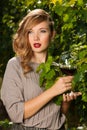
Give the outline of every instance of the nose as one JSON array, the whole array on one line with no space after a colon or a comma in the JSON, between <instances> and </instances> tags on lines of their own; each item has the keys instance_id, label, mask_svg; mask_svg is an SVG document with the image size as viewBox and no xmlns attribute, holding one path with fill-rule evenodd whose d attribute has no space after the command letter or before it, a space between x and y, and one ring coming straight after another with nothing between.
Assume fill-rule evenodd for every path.
<instances>
[{"instance_id":1,"label":"nose","mask_svg":"<svg viewBox=\"0 0 87 130\"><path fill-rule=\"evenodd\" d=\"M35 41L39 40L39 34L38 33L34 33L34 39Z\"/></svg>"}]
</instances>

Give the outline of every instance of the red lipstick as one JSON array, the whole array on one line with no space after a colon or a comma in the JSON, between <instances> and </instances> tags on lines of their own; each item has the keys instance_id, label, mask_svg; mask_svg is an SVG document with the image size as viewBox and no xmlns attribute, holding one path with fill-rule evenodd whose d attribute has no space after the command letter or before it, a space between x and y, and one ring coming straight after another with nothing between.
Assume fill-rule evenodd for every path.
<instances>
[{"instance_id":1,"label":"red lipstick","mask_svg":"<svg viewBox=\"0 0 87 130\"><path fill-rule=\"evenodd\" d=\"M38 48L42 45L39 43L34 43L34 47L37 48Z\"/></svg>"}]
</instances>

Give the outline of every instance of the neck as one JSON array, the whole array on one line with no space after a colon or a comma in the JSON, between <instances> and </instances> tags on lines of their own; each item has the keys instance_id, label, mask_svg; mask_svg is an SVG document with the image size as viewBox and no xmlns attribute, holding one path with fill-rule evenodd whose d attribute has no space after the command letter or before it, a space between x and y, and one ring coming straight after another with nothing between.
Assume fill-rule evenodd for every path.
<instances>
[{"instance_id":1,"label":"neck","mask_svg":"<svg viewBox=\"0 0 87 130\"><path fill-rule=\"evenodd\" d=\"M32 62L41 63L45 63L47 55L47 53L35 53L32 58L31 60Z\"/></svg>"}]
</instances>

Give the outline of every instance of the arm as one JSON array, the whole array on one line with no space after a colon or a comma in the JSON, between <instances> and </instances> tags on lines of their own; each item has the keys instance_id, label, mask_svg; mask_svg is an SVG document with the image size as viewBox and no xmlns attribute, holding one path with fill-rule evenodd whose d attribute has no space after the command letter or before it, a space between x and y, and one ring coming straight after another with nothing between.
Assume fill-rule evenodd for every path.
<instances>
[{"instance_id":1,"label":"arm","mask_svg":"<svg viewBox=\"0 0 87 130\"><path fill-rule=\"evenodd\" d=\"M53 98L56 96L61 94L65 92L66 91L71 89L71 83L70 82L72 81L72 77L70 76L66 77L61 78L57 81L56 82L51 88L45 91L41 94L33 99L28 101L24 103L24 117L25 119L30 117L36 113L45 105ZM69 81L69 84L67 84L67 87L65 81Z\"/></svg>"},{"instance_id":2,"label":"arm","mask_svg":"<svg viewBox=\"0 0 87 130\"><path fill-rule=\"evenodd\" d=\"M29 100L24 103L24 119L25 119L32 116L36 113L45 105L54 97L54 95L51 88L48 90L47 90L38 96L33 99Z\"/></svg>"},{"instance_id":3,"label":"arm","mask_svg":"<svg viewBox=\"0 0 87 130\"><path fill-rule=\"evenodd\" d=\"M1 98L4 104L8 114L12 122L19 123L19 122L23 122L24 104L24 100L22 90L23 92L22 88L23 90L23 85L19 74L18 71L20 72L20 66L19 66L17 61L15 59L11 59L8 63L6 68L4 76L2 85L1 90Z\"/></svg>"},{"instance_id":4,"label":"arm","mask_svg":"<svg viewBox=\"0 0 87 130\"><path fill-rule=\"evenodd\" d=\"M24 99L22 89L24 87L22 83L22 79L20 77L20 65L18 65L17 61L13 60L11 60L8 64L6 69L5 74L1 91L1 96L7 111L12 121L15 122L20 123L18 122L23 122L23 118L24 119L28 118L32 116L36 113L53 98L56 96L61 94L71 89L71 86L72 76L70 76L59 78L51 88L45 91L41 94L34 98L25 102Z\"/></svg>"}]
</instances>

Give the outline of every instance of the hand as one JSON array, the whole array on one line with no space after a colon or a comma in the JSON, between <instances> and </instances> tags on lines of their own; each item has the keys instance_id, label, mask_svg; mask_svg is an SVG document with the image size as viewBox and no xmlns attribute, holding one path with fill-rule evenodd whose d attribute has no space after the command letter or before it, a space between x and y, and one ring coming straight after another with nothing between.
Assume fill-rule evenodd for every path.
<instances>
[{"instance_id":1,"label":"hand","mask_svg":"<svg viewBox=\"0 0 87 130\"><path fill-rule=\"evenodd\" d=\"M73 76L67 76L63 77L60 77L55 83L52 88L53 90L54 96L55 96L65 93L63 92L67 92L67 91L72 89L72 82Z\"/></svg>"},{"instance_id":2,"label":"hand","mask_svg":"<svg viewBox=\"0 0 87 130\"><path fill-rule=\"evenodd\" d=\"M75 92L71 91L70 93L64 94L63 95L63 101L61 107L62 112L65 114L67 114L68 110L70 106L71 101L76 99L78 96L82 95L81 92Z\"/></svg>"},{"instance_id":3,"label":"hand","mask_svg":"<svg viewBox=\"0 0 87 130\"><path fill-rule=\"evenodd\" d=\"M78 96L82 95L81 92L75 92L71 91L70 93L64 94L63 95L63 100L64 102L68 102L72 100L75 100Z\"/></svg>"}]
</instances>

